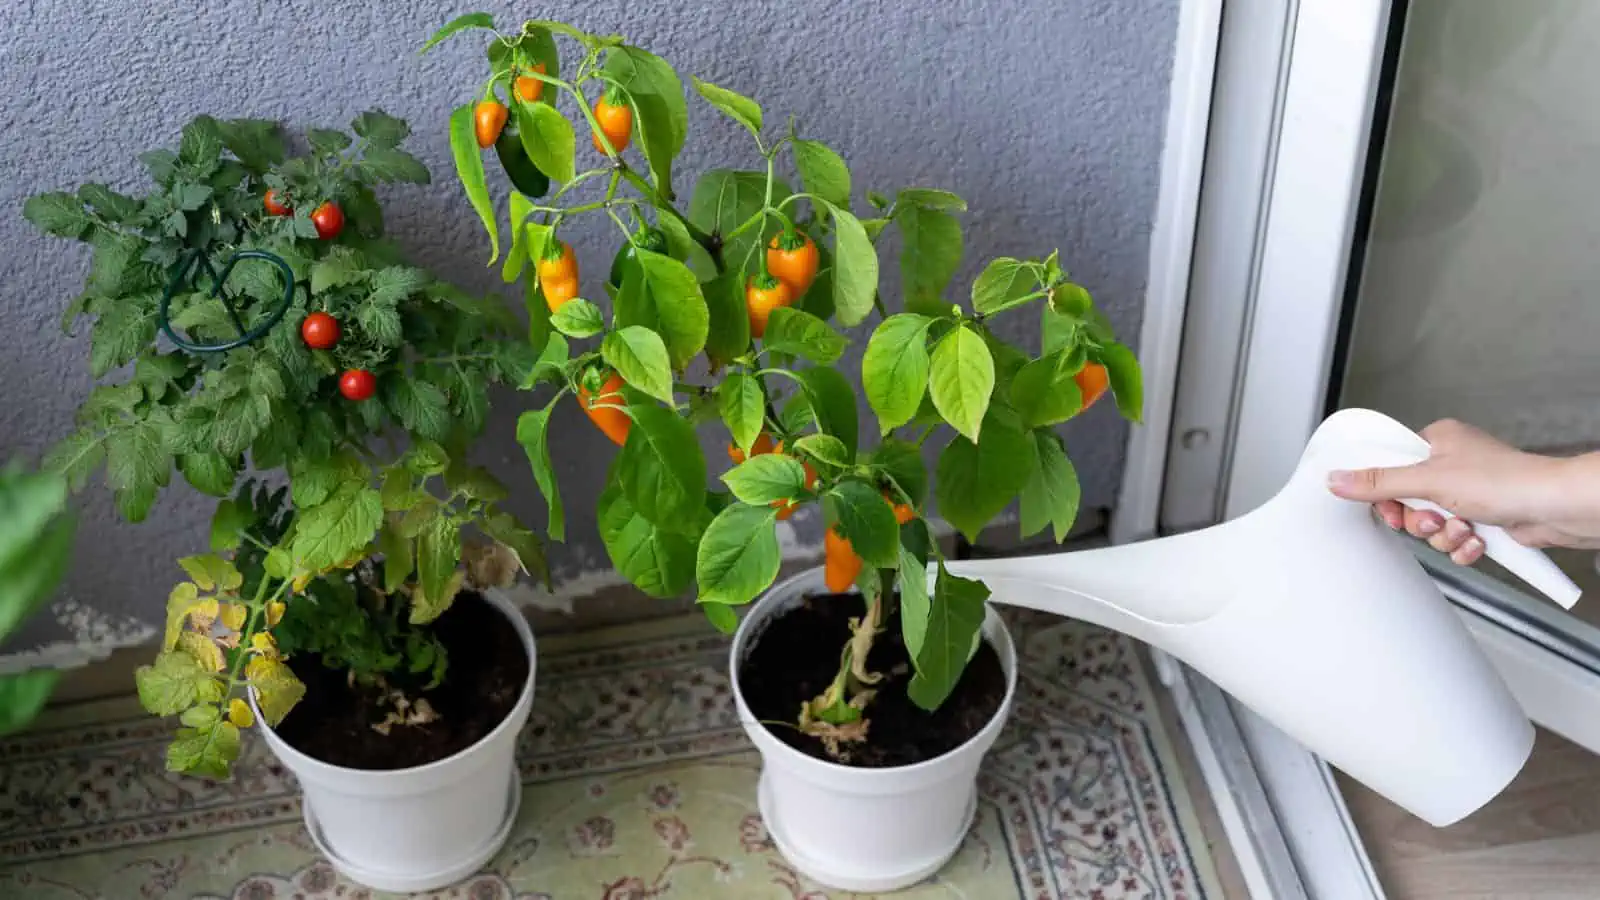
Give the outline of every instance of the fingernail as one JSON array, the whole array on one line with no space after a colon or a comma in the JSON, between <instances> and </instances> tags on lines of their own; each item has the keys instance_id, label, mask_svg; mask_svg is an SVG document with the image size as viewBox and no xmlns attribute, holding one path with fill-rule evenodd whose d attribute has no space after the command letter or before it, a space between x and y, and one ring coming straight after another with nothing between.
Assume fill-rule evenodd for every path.
<instances>
[{"instance_id":1,"label":"fingernail","mask_svg":"<svg viewBox=\"0 0 1600 900\"><path fill-rule=\"evenodd\" d=\"M1418 530L1425 536L1429 536L1438 532L1441 526L1439 521L1433 518L1423 518L1418 524Z\"/></svg>"},{"instance_id":2,"label":"fingernail","mask_svg":"<svg viewBox=\"0 0 1600 900\"><path fill-rule=\"evenodd\" d=\"M1463 551L1470 554L1476 555L1484 551L1484 544L1481 538L1475 536L1468 539L1463 545Z\"/></svg>"},{"instance_id":3,"label":"fingernail","mask_svg":"<svg viewBox=\"0 0 1600 900\"><path fill-rule=\"evenodd\" d=\"M1341 470L1329 472L1328 479L1329 485L1333 487L1346 487L1352 485L1355 480L1355 476L1353 472Z\"/></svg>"}]
</instances>

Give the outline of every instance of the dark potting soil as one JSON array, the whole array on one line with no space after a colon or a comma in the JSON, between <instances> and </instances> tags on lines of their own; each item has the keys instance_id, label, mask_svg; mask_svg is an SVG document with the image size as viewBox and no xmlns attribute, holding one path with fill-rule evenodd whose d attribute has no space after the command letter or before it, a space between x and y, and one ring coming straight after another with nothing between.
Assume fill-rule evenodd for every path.
<instances>
[{"instance_id":1,"label":"dark potting soil","mask_svg":"<svg viewBox=\"0 0 1600 900\"><path fill-rule=\"evenodd\" d=\"M996 651L984 640L946 702L931 714L914 705L906 693L913 673L903 639L898 609L891 615L869 654L868 670L884 674L868 709L869 726L866 741L842 745L849 757L841 761L828 755L820 739L776 723L795 722L802 704L824 692L837 674L840 652L850 635L848 620L863 613L862 599L855 595L817 595L766 624L738 672L740 689L751 711L777 738L815 758L866 768L905 766L933 759L965 743L988 724L1002 704L1008 682Z\"/></svg>"},{"instance_id":2,"label":"dark potting soil","mask_svg":"<svg viewBox=\"0 0 1600 900\"><path fill-rule=\"evenodd\" d=\"M375 687L349 684L345 671L328 668L313 654L298 654L287 663L306 686L306 695L274 730L293 747L317 759L343 767L372 770L387 770L419 766L449 757L485 737L506 718L516 704L527 676L529 661L517 631L504 615L475 592L463 592L433 626L449 655L446 680L435 689L408 691L408 696L425 698L439 715L438 720L423 725L394 725L386 737L373 729L393 706L380 702L381 692Z\"/></svg>"}]
</instances>

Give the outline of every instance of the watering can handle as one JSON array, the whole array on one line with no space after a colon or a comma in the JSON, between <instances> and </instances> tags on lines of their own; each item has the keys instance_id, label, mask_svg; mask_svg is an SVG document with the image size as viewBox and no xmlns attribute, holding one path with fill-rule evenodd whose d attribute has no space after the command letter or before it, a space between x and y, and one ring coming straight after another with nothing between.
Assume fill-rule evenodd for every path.
<instances>
[{"instance_id":1,"label":"watering can handle","mask_svg":"<svg viewBox=\"0 0 1600 900\"><path fill-rule=\"evenodd\" d=\"M1363 468L1404 466L1424 462L1431 455L1431 447L1423 438L1393 419L1370 410L1348 409L1334 414L1313 439L1311 450L1333 453L1338 468ZM1571 609L1581 594L1580 588L1541 551L1520 544L1500 527L1474 524L1474 532L1483 542L1487 555L1565 609ZM1401 499L1401 503L1413 509L1434 511L1448 518L1455 517L1450 511L1430 502L1418 499Z\"/></svg>"}]
</instances>

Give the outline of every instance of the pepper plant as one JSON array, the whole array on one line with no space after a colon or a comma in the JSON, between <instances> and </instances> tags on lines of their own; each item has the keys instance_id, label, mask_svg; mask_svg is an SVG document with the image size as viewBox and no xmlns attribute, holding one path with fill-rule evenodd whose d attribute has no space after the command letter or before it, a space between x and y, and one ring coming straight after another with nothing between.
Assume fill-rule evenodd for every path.
<instances>
[{"instance_id":1,"label":"pepper plant","mask_svg":"<svg viewBox=\"0 0 1600 900\"><path fill-rule=\"evenodd\" d=\"M410 130L405 122L376 110L357 116L350 132L315 128L304 134L307 151L293 155L277 123L201 116L185 125L177 150L157 149L139 156L155 184L142 195L125 195L98 183L30 198L23 214L44 232L89 244L93 254L87 282L62 319L64 329L92 318L89 364L97 383L78 412L78 427L46 460L77 490L100 470L124 519L144 520L175 469L193 488L218 498L209 552L178 561L190 578L171 591L160 654L137 674L139 694L149 712L183 719L167 760L174 770L222 777L239 751L239 730L254 718L239 693L251 687L270 725L287 714L304 690L282 659L300 651L402 698L448 677L447 654L428 628L460 591L469 569L500 584L514 568L543 566L539 539L498 506L508 492L489 472L465 462L466 447L486 423L489 383L520 382L533 361L515 316L495 299L472 296L411 265L386 237L376 188L393 182L426 183L429 170L401 147ZM410 700L394 711L416 719Z\"/></svg>"},{"instance_id":2,"label":"pepper plant","mask_svg":"<svg viewBox=\"0 0 1600 900\"><path fill-rule=\"evenodd\" d=\"M488 76L473 101L456 108L449 127L459 176L490 237L492 265L503 242L481 159L512 121L527 158L559 188L546 200L512 191L505 281L523 280L538 362L525 386L553 384L555 398L520 417L518 433L549 506L551 535L562 535L563 504L550 465L548 430L552 410L570 394L619 449L597 506L601 536L616 568L646 593L667 598L695 588L701 609L724 632L738 624L734 610L772 585L781 564L776 524L801 505L819 503L826 521L826 583L838 593L857 586L864 604L832 687L803 706L797 725L846 757L848 742L865 739L877 673L867 668L868 653L897 601L912 666L911 698L930 711L946 700L978 643L987 589L948 573L925 516L931 490L921 448L947 426L956 433L940 454L931 491L942 517L971 538L1020 496L1022 531L1065 537L1077 513L1078 481L1055 426L1082 412L1110 385L1122 413L1137 420L1141 402L1139 366L1081 285L1071 282L1055 254L1041 260L995 259L972 284L970 306L943 299L961 258L960 198L942 190L907 187L890 196L866 191L867 208L857 207L851 173L839 153L794 125L771 129L758 102L691 76L692 91L752 137L751 168L712 168L684 190L674 164L686 140L688 113L684 83L667 61L618 37L590 34L559 22L531 21L508 33L480 12L452 20L423 49L464 30L488 33ZM620 247L603 288L611 310L579 295L578 262L561 233L580 215L603 215L615 224ZM850 341L839 329L860 326L875 317L860 376L877 425L864 435L852 382L836 368ZM890 315L879 295L879 240L893 228L899 232L903 309ZM1003 342L990 327L993 318L1029 311L1040 319L1043 338L1038 355ZM725 428L734 467L712 486L695 427ZM931 563L938 571L931 594L924 574Z\"/></svg>"}]
</instances>

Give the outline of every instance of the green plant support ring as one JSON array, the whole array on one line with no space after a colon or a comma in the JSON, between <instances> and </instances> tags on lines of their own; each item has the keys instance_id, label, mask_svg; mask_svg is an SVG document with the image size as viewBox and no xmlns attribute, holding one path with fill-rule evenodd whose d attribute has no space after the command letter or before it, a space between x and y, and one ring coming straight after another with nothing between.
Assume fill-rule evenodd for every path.
<instances>
[{"instance_id":1,"label":"green plant support ring","mask_svg":"<svg viewBox=\"0 0 1600 900\"><path fill-rule=\"evenodd\" d=\"M295 283L292 268L280 257L267 251L253 250L239 251L230 256L219 274L203 251L196 250L177 264L174 274L163 295L159 309L159 324L163 333L179 348L192 353L210 353L227 351L250 343L265 335L283 318L293 301ZM202 264L214 283L210 295L222 303L239 334L233 339L222 343L206 345L197 344L182 336L172 327L169 317L171 301L180 288L193 277ZM260 323L247 329L236 305L224 289L226 279L238 262L246 259L259 259L276 265L283 279L284 291L281 300L274 305Z\"/></svg>"}]
</instances>

